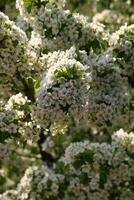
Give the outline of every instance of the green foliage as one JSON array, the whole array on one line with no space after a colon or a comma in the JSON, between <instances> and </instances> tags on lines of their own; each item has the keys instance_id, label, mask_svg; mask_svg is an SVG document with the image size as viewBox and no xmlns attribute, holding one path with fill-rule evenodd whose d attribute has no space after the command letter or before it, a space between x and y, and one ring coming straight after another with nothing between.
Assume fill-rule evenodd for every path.
<instances>
[{"instance_id":1,"label":"green foliage","mask_svg":"<svg viewBox=\"0 0 134 200\"><path fill-rule=\"evenodd\" d=\"M94 152L91 150L85 150L84 152L77 155L75 159L76 159L73 164L73 166L77 169L78 169L84 164L89 163L92 167L93 162L93 158Z\"/></svg>"},{"instance_id":2,"label":"green foliage","mask_svg":"<svg viewBox=\"0 0 134 200\"><path fill-rule=\"evenodd\" d=\"M34 10L34 6L36 5L36 0L24 0L24 5L28 13L30 13L33 8Z\"/></svg>"},{"instance_id":3,"label":"green foliage","mask_svg":"<svg viewBox=\"0 0 134 200\"><path fill-rule=\"evenodd\" d=\"M74 66L70 68L62 67L61 69L57 70L55 70L54 75L56 78L60 78L63 77L68 80L72 80L72 79L76 80L82 78L83 74L84 74L84 70L82 69L78 69L77 66L74 65Z\"/></svg>"},{"instance_id":4,"label":"green foliage","mask_svg":"<svg viewBox=\"0 0 134 200\"><path fill-rule=\"evenodd\" d=\"M42 0L44 1L40 0L22 0L24 1L24 5L26 10L29 14L33 11L31 10L34 10L36 6L38 9L42 6L40 5L46 6L46 4L50 1L48 0Z\"/></svg>"}]
</instances>

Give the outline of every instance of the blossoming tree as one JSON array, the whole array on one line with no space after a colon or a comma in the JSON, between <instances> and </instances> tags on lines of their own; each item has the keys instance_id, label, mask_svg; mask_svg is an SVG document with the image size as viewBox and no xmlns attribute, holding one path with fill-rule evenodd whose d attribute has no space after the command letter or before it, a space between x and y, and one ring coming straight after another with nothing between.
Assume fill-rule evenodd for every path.
<instances>
[{"instance_id":1,"label":"blossoming tree","mask_svg":"<svg viewBox=\"0 0 134 200\"><path fill-rule=\"evenodd\" d=\"M87 1L92 7L91 16L87 17L83 15L67 10L64 0L16 0L16 6L20 13L15 22L11 21L4 13L0 12L0 194L0 200L134 200L134 83L134 34L133 15L134 4L133 1L123 1L125 6L125 13L122 12L122 0L106 1ZM76 2L72 1L71 6L69 0L67 5L73 10L75 10ZM79 9L87 4L84 0Z\"/></svg>"}]
</instances>

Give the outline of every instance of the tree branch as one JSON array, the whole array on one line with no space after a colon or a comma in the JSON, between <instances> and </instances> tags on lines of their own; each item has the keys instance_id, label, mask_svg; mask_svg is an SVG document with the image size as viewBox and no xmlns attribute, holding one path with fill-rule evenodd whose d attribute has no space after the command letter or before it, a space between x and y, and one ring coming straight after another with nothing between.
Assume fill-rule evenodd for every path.
<instances>
[{"instance_id":1,"label":"tree branch","mask_svg":"<svg viewBox=\"0 0 134 200\"><path fill-rule=\"evenodd\" d=\"M55 162L56 159L53 158L52 155L42 150L42 145L46 140L47 136L44 135L42 131L41 132L39 135L39 137L40 137L38 141L38 145L40 150L41 157L43 161L47 162L48 165L51 165L49 164ZM29 89L29 87L25 79L26 78L23 78L19 72L18 70L17 73L17 74L24 87L24 90L23 90L25 94L31 102L35 103L36 99L35 101L35 95L34 90L32 91L30 87Z\"/></svg>"},{"instance_id":2,"label":"tree branch","mask_svg":"<svg viewBox=\"0 0 134 200\"><path fill-rule=\"evenodd\" d=\"M55 159L51 156L52 155L42 150L42 145L46 140L47 136L45 135L41 132L40 135L40 139L38 141L38 145L40 149L41 156L42 160L47 162L48 165L49 163L49 165L57 160Z\"/></svg>"}]
</instances>

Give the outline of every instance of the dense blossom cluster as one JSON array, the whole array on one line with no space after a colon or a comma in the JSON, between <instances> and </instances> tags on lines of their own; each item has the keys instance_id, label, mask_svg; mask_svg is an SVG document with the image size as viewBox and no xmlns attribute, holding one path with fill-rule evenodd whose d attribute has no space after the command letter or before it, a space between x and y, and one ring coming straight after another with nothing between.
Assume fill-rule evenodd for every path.
<instances>
[{"instance_id":1,"label":"dense blossom cluster","mask_svg":"<svg viewBox=\"0 0 134 200\"><path fill-rule=\"evenodd\" d=\"M121 69L115 57L114 59L109 52L93 57L88 55L83 51L76 51L73 47L68 51L64 52L56 52L50 53L46 56L42 57L40 62L42 66L44 65L46 69L43 80L39 89L37 93L37 102L39 107L42 108L41 116L37 115L38 121L40 117L42 122L42 115L44 111L44 121L46 118L46 127L50 123L63 123L66 119L66 123L70 118L78 125L82 124L84 125L93 126L100 130L108 129L109 133L116 130L120 127L128 128L134 123L129 121L132 120L132 113L131 115L131 120L129 115L132 111L130 107L133 101L133 91L129 85L129 81L127 77L122 74L127 73L127 69ZM132 69L132 63L130 66Z\"/></svg>"},{"instance_id":2,"label":"dense blossom cluster","mask_svg":"<svg viewBox=\"0 0 134 200\"><path fill-rule=\"evenodd\" d=\"M18 91L23 87L21 83L17 80L17 72L19 72L23 73L27 71L31 71L27 68L28 64L27 61L28 57L26 51L27 36L26 35L20 28L16 26L14 22L10 21L8 17L4 14L0 12L0 28L1 26L0 33L0 92L1 90L0 95L1 99L5 94L6 92L7 99L12 95L13 91Z\"/></svg>"},{"instance_id":3,"label":"dense blossom cluster","mask_svg":"<svg viewBox=\"0 0 134 200\"><path fill-rule=\"evenodd\" d=\"M90 19L81 15L77 14L73 14L68 10L63 10L55 5L51 6L47 5L46 1L37 1L34 6L34 9L31 9L32 7L31 3L26 4L20 0L18 0L18 6L21 14L26 17L27 24L29 23L33 30L31 34L31 38L29 42L31 48L38 52L38 54L61 49L64 50L74 45L78 48L83 49L87 49L88 52L92 47L95 51L104 49L107 43L107 36L105 33L103 25L98 23L90 23Z\"/></svg>"},{"instance_id":4,"label":"dense blossom cluster","mask_svg":"<svg viewBox=\"0 0 134 200\"><path fill-rule=\"evenodd\" d=\"M127 73L126 74L130 76L132 73L133 75L134 57L134 25L130 25L132 26L124 26L120 27L120 29L116 32L113 35L110 42L113 49L113 54L114 52L115 56L123 69L124 64L127 67L123 70Z\"/></svg>"},{"instance_id":5,"label":"dense blossom cluster","mask_svg":"<svg viewBox=\"0 0 134 200\"><path fill-rule=\"evenodd\" d=\"M133 23L134 21L134 17L133 13L134 5L133 0L106 0L108 1L100 0L95 1L93 0L86 0L82 1L78 0L67 0L67 7L68 7L72 10L88 15L94 18L94 16L98 18L98 14L100 17L99 22L104 16L104 15L108 17L108 20L106 17L103 21L103 22L107 22L106 24L104 23L109 29L112 29L108 26L111 25L112 27L113 32L115 28L117 30L120 25L119 20L120 22L120 19L124 18L124 19L121 24L124 24L124 20L129 24ZM108 11L110 15L105 14L107 13ZM120 17L118 18L118 20L116 16ZM90 11L89 13L89 9L90 7ZM111 20L110 18L111 16ZM113 21L113 25L112 23ZM114 29L113 28L114 26Z\"/></svg>"},{"instance_id":6,"label":"dense blossom cluster","mask_svg":"<svg viewBox=\"0 0 134 200\"><path fill-rule=\"evenodd\" d=\"M0 200L88 200L133 200L134 196L134 82L134 30L132 8L133 10L133 1L127 0L121 5L121 1L107 1L101 0L97 1L87 0L87 5L91 5L93 9L90 16L86 17L81 14L72 12L66 9L70 3L68 0L66 5L64 0L17 0L16 5L20 13L15 22L13 22L4 14L0 12L0 133ZM75 9L76 2L72 1L71 8ZM125 5L125 15L121 9L122 5Z\"/></svg>"},{"instance_id":7,"label":"dense blossom cluster","mask_svg":"<svg viewBox=\"0 0 134 200\"><path fill-rule=\"evenodd\" d=\"M59 53L58 61L53 64L53 65L49 67L45 77L43 81L42 80L42 85L37 93L37 102L41 108L44 108L44 112L46 116L46 123L49 122L62 123L62 119L64 122L64 119L69 117L77 123L79 122L82 117L83 113L84 114L83 110L86 103L84 97L85 96L87 92L87 88L86 84L88 80L88 74L86 74L87 67L85 64L85 66L75 59L71 58L73 59L65 58L66 56L61 58L61 56ZM52 63L54 62L51 57Z\"/></svg>"},{"instance_id":8,"label":"dense blossom cluster","mask_svg":"<svg viewBox=\"0 0 134 200\"><path fill-rule=\"evenodd\" d=\"M97 13L93 18L94 23L95 22L99 22L104 24L109 30L110 28L110 31L114 31L116 27L117 28L121 26L121 25L126 23L129 20L125 18L121 13L113 11L106 9L107 10L103 10L101 13Z\"/></svg>"},{"instance_id":9,"label":"dense blossom cluster","mask_svg":"<svg viewBox=\"0 0 134 200\"><path fill-rule=\"evenodd\" d=\"M6 141L4 140L9 138L16 137L22 137L24 141L28 139L31 140L37 140L38 138L37 132L38 132L39 128L40 130L39 126L35 126L35 125L34 121L31 121L30 110L30 101L26 98L28 97L24 96L20 93L16 95L13 95L8 101L6 105L1 107L0 114L0 141L2 142Z\"/></svg>"},{"instance_id":10,"label":"dense blossom cluster","mask_svg":"<svg viewBox=\"0 0 134 200\"><path fill-rule=\"evenodd\" d=\"M78 199L84 199L82 200L91 199L97 200L104 199L108 200L112 198L115 198L119 200L123 200L124 198L128 200L133 199L133 189L134 179L133 175L134 171L134 137L133 133L128 134L121 129L113 135L111 144L103 143L102 144L96 143L91 143L88 141L73 143L67 148L65 152L65 156L61 158L55 166L53 170L44 165L40 166L34 166L27 169L20 183L16 192L14 190L14 196L16 193L16 199L19 200L37 199L41 199L45 197L45 199L69 199L69 198L73 200ZM9 196L8 191L4 196Z\"/></svg>"},{"instance_id":11,"label":"dense blossom cluster","mask_svg":"<svg viewBox=\"0 0 134 200\"><path fill-rule=\"evenodd\" d=\"M26 65L25 54L25 50L26 36L24 32L16 26L15 25L14 23L9 20L7 16L6 16L2 13L0 13L0 26L1 24L0 39L0 61L1 65L0 72L2 74L8 73L8 75L14 75L16 68L18 67L22 68L22 64L25 65ZM18 50L16 51L15 52L15 47ZM13 55L15 56L12 56Z\"/></svg>"}]
</instances>

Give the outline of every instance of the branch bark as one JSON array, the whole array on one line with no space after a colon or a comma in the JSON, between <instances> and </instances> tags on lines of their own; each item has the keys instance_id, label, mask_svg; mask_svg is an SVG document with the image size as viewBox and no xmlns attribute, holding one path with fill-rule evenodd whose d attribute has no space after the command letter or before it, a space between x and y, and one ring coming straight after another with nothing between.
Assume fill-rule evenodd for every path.
<instances>
[{"instance_id":1,"label":"branch bark","mask_svg":"<svg viewBox=\"0 0 134 200\"><path fill-rule=\"evenodd\" d=\"M38 145L40 149L41 157L43 161L47 162L48 165L52 165L50 164L56 161L56 159L55 159L51 156L52 155L42 150L42 144L46 141L47 137L48 136L45 136L41 131L40 135L40 139L38 141Z\"/></svg>"},{"instance_id":2,"label":"branch bark","mask_svg":"<svg viewBox=\"0 0 134 200\"><path fill-rule=\"evenodd\" d=\"M41 158L41 159L47 163L49 165L50 165L54 162L55 162L56 159L53 158L52 155L42 150L42 145L46 140L47 136L44 135L42 131L39 135L40 139L39 137L38 144L40 150ZM27 96L29 100L31 100L32 103L35 103L36 99L35 101L35 94L33 90L32 92L28 85L25 79L26 78L23 78L20 74L18 70L17 74L22 83L24 87L24 91L23 89L25 95Z\"/></svg>"}]
</instances>

